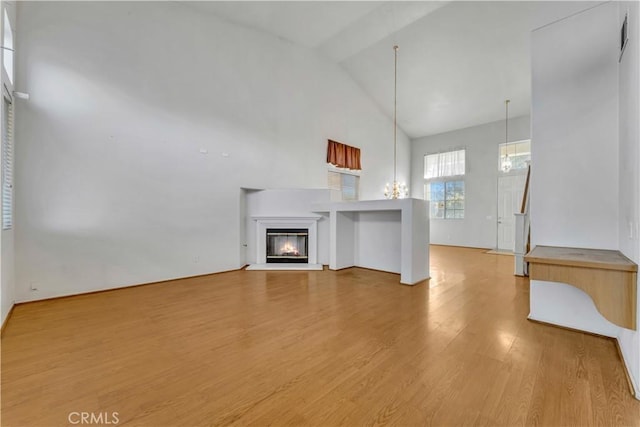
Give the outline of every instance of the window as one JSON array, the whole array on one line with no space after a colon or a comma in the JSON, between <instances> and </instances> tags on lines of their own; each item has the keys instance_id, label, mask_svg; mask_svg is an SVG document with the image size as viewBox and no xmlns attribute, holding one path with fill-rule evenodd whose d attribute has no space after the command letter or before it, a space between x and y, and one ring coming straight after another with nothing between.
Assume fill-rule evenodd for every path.
<instances>
[{"instance_id":1,"label":"window","mask_svg":"<svg viewBox=\"0 0 640 427\"><path fill-rule=\"evenodd\" d=\"M359 176L354 174L343 172L330 170L328 173L328 186L331 191L331 200L338 201L351 201L358 200L359 196Z\"/></svg>"},{"instance_id":2,"label":"window","mask_svg":"<svg viewBox=\"0 0 640 427\"><path fill-rule=\"evenodd\" d=\"M435 219L464 219L464 212L465 206L464 202L465 194L465 183L461 180L453 181L436 181L425 183L425 190L426 198L429 202L430 210L430 218Z\"/></svg>"},{"instance_id":3,"label":"window","mask_svg":"<svg viewBox=\"0 0 640 427\"><path fill-rule=\"evenodd\" d=\"M531 140L523 140L519 141L499 144L499 169L505 173L514 170L526 169L530 163L531 157Z\"/></svg>"},{"instance_id":4,"label":"window","mask_svg":"<svg viewBox=\"0 0 640 427\"><path fill-rule=\"evenodd\" d=\"M3 96L2 138L2 228L5 230L12 228L13 214L13 129L13 106L10 100Z\"/></svg>"},{"instance_id":5,"label":"window","mask_svg":"<svg viewBox=\"0 0 640 427\"><path fill-rule=\"evenodd\" d=\"M2 44L3 48L2 50L3 66L6 72L10 82L13 84L13 55L14 51L13 34L11 26L6 9L4 11L4 27L3 42Z\"/></svg>"},{"instance_id":6,"label":"window","mask_svg":"<svg viewBox=\"0 0 640 427\"><path fill-rule=\"evenodd\" d=\"M424 165L425 188L425 199L429 201L430 218L435 219L464 219L465 201L465 183L462 177L464 177L466 168L466 150L462 149L447 152L425 155Z\"/></svg>"},{"instance_id":7,"label":"window","mask_svg":"<svg viewBox=\"0 0 640 427\"><path fill-rule=\"evenodd\" d=\"M425 162L424 179L430 179L454 176L460 176L465 174L465 149L452 151L425 155Z\"/></svg>"}]
</instances>

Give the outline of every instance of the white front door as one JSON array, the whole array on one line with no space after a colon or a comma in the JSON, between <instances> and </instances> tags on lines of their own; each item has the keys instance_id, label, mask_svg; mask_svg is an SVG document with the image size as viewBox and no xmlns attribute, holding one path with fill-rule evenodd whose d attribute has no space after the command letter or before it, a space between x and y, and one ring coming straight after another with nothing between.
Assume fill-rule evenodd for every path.
<instances>
[{"instance_id":1,"label":"white front door","mask_svg":"<svg viewBox=\"0 0 640 427\"><path fill-rule=\"evenodd\" d=\"M526 174L518 174L516 175L509 175L499 176L498 181L498 213L497 236L497 249L502 250L513 251L515 242L515 219L514 214L520 211L526 178Z\"/></svg>"}]
</instances>

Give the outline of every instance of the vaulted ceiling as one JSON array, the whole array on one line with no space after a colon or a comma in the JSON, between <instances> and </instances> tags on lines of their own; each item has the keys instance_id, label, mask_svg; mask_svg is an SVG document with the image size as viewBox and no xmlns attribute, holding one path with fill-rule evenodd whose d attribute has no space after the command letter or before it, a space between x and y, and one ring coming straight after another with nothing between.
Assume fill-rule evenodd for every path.
<instances>
[{"instance_id":1,"label":"vaulted ceiling","mask_svg":"<svg viewBox=\"0 0 640 427\"><path fill-rule=\"evenodd\" d=\"M554 1L448 1L373 2L363 1L261 1L217 2L194 2L187 5L203 12L212 13L223 19L265 32L317 51L345 69L390 118L393 113L393 45L399 45L398 74L398 125L412 138L439 133L489 122L504 118L504 99L510 99L510 117L529 114L531 101L530 42L532 30L596 5L602 2Z\"/></svg>"}]
</instances>

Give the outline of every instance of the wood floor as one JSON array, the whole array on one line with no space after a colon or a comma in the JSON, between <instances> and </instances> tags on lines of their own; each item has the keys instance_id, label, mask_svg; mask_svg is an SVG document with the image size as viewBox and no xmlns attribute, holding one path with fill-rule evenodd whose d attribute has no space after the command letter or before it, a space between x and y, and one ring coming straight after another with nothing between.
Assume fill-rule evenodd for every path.
<instances>
[{"instance_id":1,"label":"wood floor","mask_svg":"<svg viewBox=\"0 0 640 427\"><path fill-rule=\"evenodd\" d=\"M399 285L397 275L354 268L341 271L297 272L241 271L16 306L2 340L2 426L68 426L70 413L88 412L114 424L114 411L120 426L272 425L439 425L640 426L640 403L631 396L614 341L528 321L528 280L512 276L512 257L486 254L481 250L433 246L431 264L432 280L413 287Z\"/></svg>"}]
</instances>

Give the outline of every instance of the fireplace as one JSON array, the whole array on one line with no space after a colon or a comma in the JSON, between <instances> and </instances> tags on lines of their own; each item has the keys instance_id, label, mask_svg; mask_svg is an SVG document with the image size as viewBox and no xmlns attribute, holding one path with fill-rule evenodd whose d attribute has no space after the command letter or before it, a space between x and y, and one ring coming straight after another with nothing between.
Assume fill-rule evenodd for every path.
<instances>
[{"instance_id":1,"label":"fireplace","mask_svg":"<svg viewBox=\"0 0 640 427\"><path fill-rule=\"evenodd\" d=\"M308 263L308 250L309 230L305 228L268 228L266 231L266 263Z\"/></svg>"},{"instance_id":2,"label":"fireplace","mask_svg":"<svg viewBox=\"0 0 640 427\"><path fill-rule=\"evenodd\" d=\"M308 215L306 216L253 216L252 219L256 221L255 244L256 255L255 262L248 266L246 270L322 270L322 264L318 264L318 222L322 217L318 215Z\"/></svg>"}]
</instances>

